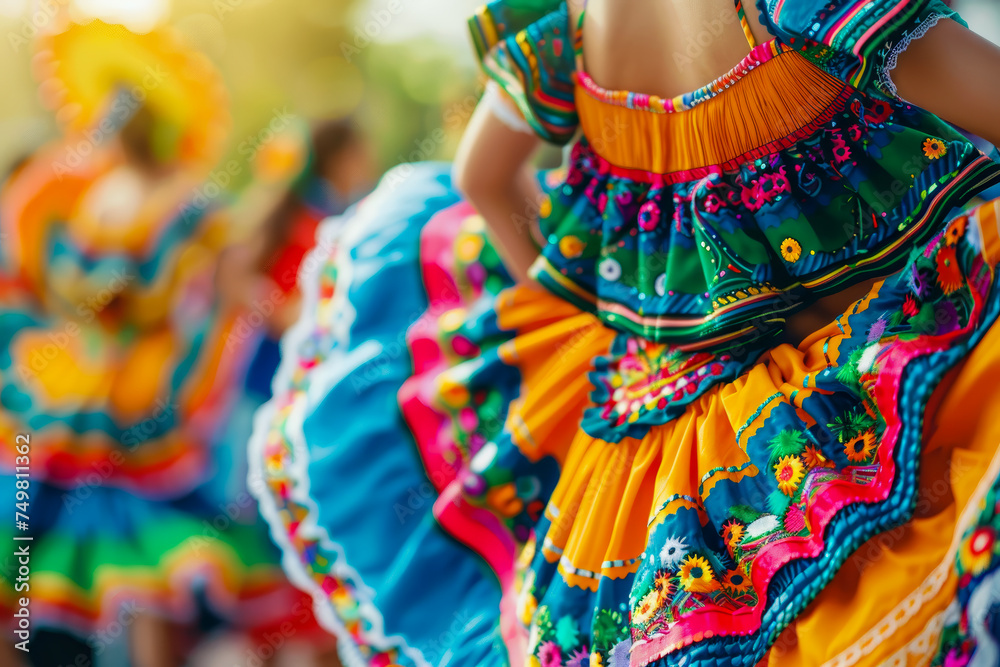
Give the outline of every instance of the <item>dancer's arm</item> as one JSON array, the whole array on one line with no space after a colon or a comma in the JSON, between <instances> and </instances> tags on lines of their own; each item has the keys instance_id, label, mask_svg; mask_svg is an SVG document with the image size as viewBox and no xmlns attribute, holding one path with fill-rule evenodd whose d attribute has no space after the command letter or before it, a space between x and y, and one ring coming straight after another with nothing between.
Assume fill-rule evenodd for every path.
<instances>
[{"instance_id":1,"label":"dancer's arm","mask_svg":"<svg viewBox=\"0 0 1000 667\"><path fill-rule=\"evenodd\" d=\"M923 37L913 42L904 53L899 56L898 65L891 75L900 97L932 112L944 119L995 144L1000 146L1000 84L1000 48L953 20L944 19Z\"/></svg>"},{"instance_id":2,"label":"dancer's arm","mask_svg":"<svg viewBox=\"0 0 1000 667\"><path fill-rule=\"evenodd\" d=\"M487 96L488 101L479 105L474 113L458 150L454 171L458 187L483 217L507 269L519 283L528 279L528 270L539 252L532 238L532 230L537 223L536 214L541 193L530 168L530 160L542 141L526 127L517 130L511 120L519 120L519 113L510 101L492 95L504 95L497 90ZM495 104L509 105L499 115ZM499 117L504 114L515 114L505 121Z\"/></svg>"}]
</instances>

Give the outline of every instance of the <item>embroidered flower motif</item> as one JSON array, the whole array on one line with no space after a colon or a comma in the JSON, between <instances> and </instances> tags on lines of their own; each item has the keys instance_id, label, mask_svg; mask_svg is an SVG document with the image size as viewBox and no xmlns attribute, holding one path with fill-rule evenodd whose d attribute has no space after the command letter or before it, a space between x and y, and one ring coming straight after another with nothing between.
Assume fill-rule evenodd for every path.
<instances>
[{"instance_id":1,"label":"embroidered flower motif","mask_svg":"<svg viewBox=\"0 0 1000 667\"><path fill-rule=\"evenodd\" d=\"M627 637L612 648L609 656L611 660L610 667L629 667L630 663L631 637Z\"/></svg>"},{"instance_id":2,"label":"embroidered flower motif","mask_svg":"<svg viewBox=\"0 0 1000 667\"><path fill-rule=\"evenodd\" d=\"M622 268L619 262L612 258L606 258L600 262L599 271L601 278L609 282L614 282L620 279L622 275Z\"/></svg>"},{"instance_id":3,"label":"embroidered flower motif","mask_svg":"<svg viewBox=\"0 0 1000 667\"><path fill-rule=\"evenodd\" d=\"M782 242L780 248L781 254L784 260L790 263L795 263L800 259L802 252L802 248L800 243L796 239L789 237Z\"/></svg>"},{"instance_id":4,"label":"embroidered flower motif","mask_svg":"<svg viewBox=\"0 0 1000 667\"><path fill-rule=\"evenodd\" d=\"M661 213L658 205L655 201L651 200L645 203L640 207L638 215L638 223L641 230L646 231L652 231L658 226Z\"/></svg>"},{"instance_id":5,"label":"embroidered flower motif","mask_svg":"<svg viewBox=\"0 0 1000 667\"><path fill-rule=\"evenodd\" d=\"M963 217L959 217L952 221L946 231L945 236L946 246L955 246L965 233L967 222L967 218Z\"/></svg>"},{"instance_id":6,"label":"embroidered flower motif","mask_svg":"<svg viewBox=\"0 0 1000 667\"><path fill-rule=\"evenodd\" d=\"M549 196L545 196L542 200L540 205L539 212L539 216L543 219L548 218L552 214L553 206L551 198Z\"/></svg>"},{"instance_id":7,"label":"embroidered flower motif","mask_svg":"<svg viewBox=\"0 0 1000 667\"><path fill-rule=\"evenodd\" d=\"M949 148L941 140L933 138L927 138L923 144L923 151L926 157L932 160L935 160L940 158L947 154Z\"/></svg>"},{"instance_id":8,"label":"embroidered flower motif","mask_svg":"<svg viewBox=\"0 0 1000 667\"><path fill-rule=\"evenodd\" d=\"M880 343L868 345L858 359L857 366L859 373L864 374L872 371L881 352L884 348Z\"/></svg>"},{"instance_id":9,"label":"embroidered flower motif","mask_svg":"<svg viewBox=\"0 0 1000 667\"><path fill-rule=\"evenodd\" d=\"M870 121L873 123L879 125L884 123L889 120L893 113L892 107L886 102L882 100L875 100L869 111L871 112Z\"/></svg>"},{"instance_id":10,"label":"embroidered flower motif","mask_svg":"<svg viewBox=\"0 0 1000 667\"><path fill-rule=\"evenodd\" d=\"M681 567L679 574L681 584L688 592L705 593L712 592L718 588L718 584L713 577L713 572L708 561L701 556L695 554L687 557Z\"/></svg>"},{"instance_id":11,"label":"embroidered flower motif","mask_svg":"<svg viewBox=\"0 0 1000 667\"><path fill-rule=\"evenodd\" d=\"M590 667L592 663L590 659L590 653L588 648L584 647L576 650L573 654L571 654L565 667Z\"/></svg>"},{"instance_id":12,"label":"embroidered flower motif","mask_svg":"<svg viewBox=\"0 0 1000 667\"><path fill-rule=\"evenodd\" d=\"M658 609L659 595L657 591L654 590L647 593L639 602L632 615L632 621L634 625L644 625L654 618Z\"/></svg>"},{"instance_id":13,"label":"embroidered flower motif","mask_svg":"<svg viewBox=\"0 0 1000 667\"><path fill-rule=\"evenodd\" d=\"M541 667L561 667L562 663L562 658L560 649L558 645L551 641L545 641L540 647L538 653L538 657Z\"/></svg>"},{"instance_id":14,"label":"embroidered flower motif","mask_svg":"<svg viewBox=\"0 0 1000 667\"><path fill-rule=\"evenodd\" d=\"M805 516L799 506L795 505L791 505L788 510L785 516L784 523L785 530L790 533L795 534L800 532L806 528Z\"/></svg>"},{"instance_id":15,"label":"embroidered flower motif","mask_svg":"<svg viewBox=\"0 0 1000 667\"><path fill-rule=\"evenodd\" d=\"M568 615L562 617L556 624L556 641L563 650L568 652L579 643L579 629L575 619Z\"/></svg>"},{"instance_id":16,"label":"embroidered flower motif","mask_svg":"<svg viewBox=\"0 0 1000 667\"><path fill-rule=\"evenodd\" d=\"M851 150L843 140L838 141L840 142L835 143L832 151L835 164L841 164L848 161L852 155Z\"/></svg>"},{"instance_id":17,"label":"embroidered flower motif","mask_svg":"<svg viewBox=\"0 0 1000 667\"><path fill-rule=\"evenodd\" d=\"M585 248L585 244L582 240L575 236L570 235L562 237L559 241L558 246L561 254L568 259L574 259L580 256L583 252Z\"/></svg>"},{"instance_id":18,"label":"embroidered flower motif","mask_svg":"<svg viewBox=\"0 0 1000 667\"><path fill-rule=\"evenodd\" d=\"M778 482L778 487L785 495L790 496L795 492L804 476L804 467L801 460L798 456L785 456L774 466L775 472L775 477Z\"/></svg>"},{"instance_id":19,"label":"embroidered flower motif","mask_svg":"<svg viewBox=\"0 0 1000 667\"><path fill-rule=\"evenodd\" d=\"M965 571L976 577L988 568L992 560L993 550L996 539L996 534L992 528L980 526L963 542L959 555L962 566Z\"/></svg>"},{"instance_id":20,"label":"embroidered flower motif","mask_svg":"<svg viewBox=\"0 0 1000 667\"><path fill-rule=\"evenodd\" d=\"M938 275L938 282L945 294L949 294L957 290L961 287L963 281L961 271L957 261L956 250L954 246L946 246L939 250L936 260Z\"/></svg>"},{"instance_id":21,"label":"embroidered flower motif","mask_svg":"<svg viewBox=\"0 0 1000 667\"><path fill-rule=\"evenodd\" d=\"M658 595L660 600L662 601L668 598L673 591L672 577L666 574L662 574L657 576L654 582L654 588Z\"/></svg>"},{"instance_id":22,"label":"embroidered flower motif","mask_svg":"<svg viewBox=\"0 0 1000 667\"><path fill-rule=\"evenodd\" d=\"M620 612L602 608L597 614L593 622L591 633L593 638L594 645L598 647L615 645L628 633L627 625ZM594 655L600 655L596 650Z\"/></svg>"},{"instance_id":23,"label":"embroidered flower motif","mask_svg":"<svg viewBox=\"0 0 1000 667\"><path fill-rule=\"evenodd\" d=\"M723 206L722 200L714 193L709 193L705 199L702 205L705 211L711 214L718 212Z\"/></svg>"},{"instance_id":24,"label":"embroidered flower motif","mask_svg":"<svg viewBox=\"0 0 1000 667\"><path fill-rule=\"evenodd\" d=\"M791 188L786 173L785 167L781 167L776 173L762 175L759 180L759 184L757 190L761 198L768 203L774 202L782 193L790 192Z\"/></svg>"},{"instance_id":25,"label":"embroidered flower motif","mask_svg":"<svg viewBox=\"0 0 1000 667\"><path fill-rule=\"evenodd\" d=\"M750 590L751 583L748 577L740 570L729 570L725 576L723 582L726 589L733 593L740 594Z\"/></svg>"},{"instance_id":26,"label":"embroidered flower motif","mask_svg":"<svg viewBox=\"0 0 1000 667\"><path fill-rule=\"evenodd\" d=\"M854 463L862 463L872 457L877 444L875 434L871 431L867 431L849 440L845 445L845 454L850 461Z\"/></svg>"},{"instance_id":27,"label":"embroidered flower motif","mask_svg":"<svg viewBox=\"0 0 1000 667\"><path fill-rule=\"evenodd\" d=\"M860 127L857 123L848 128L848 137L852 142L856 142L860 140L862 136L862 132Z\"/></svg>"},{"instance_id":28,"label":"embroidered flower motif","mask_svg":"<svg viewBox=\"0 0 1000 667\"><path fill-rule=\"evenodd\" d=\"M736 519L731 519L723 524L721 535L726 545L732 549L739 543L745 533L745 526Z\"/></svg>"},{"instance_id":29,"label":"embroidered flower motif","mask_svg":"<svg viewBox=\"0 0 1000 667\"><path fill-rule=\"evenodd\" d=\"M602 657L600 653L595 650L590 656L590 662L589 667L604 667L604 663Z\"/></svg>"},{"instance_id":30,"label":"embroidered flower motif","mask_svg":"<svg viewBox=\"0 0 1000 667\"><path fill-rule=\"evenodd\" d=\"M807 468L830 468L835 467L833 463L827 459L819 449L812 445L807 445L803 453L802 458Z\"/></svg>"},{"instance_id":31,"label":"embroidered flower motif","mask_svg":"<svg viewBox=\"0 0 1000 667\"><path fill-rule=\"evenodd\" d=\"M913 291L918 298L924 298L927 294L933 284L933 273L928 267L920 267L919 269L915 263L911 269L910 284Z\"/></svg>"},{"instance_id":32,"label":"embroidered flower motif","mask_svg":"<svg viewBox=\"0 0 1000 667\"><path fill-rule=\"evenodd\" d=\"M774 515L768 514L757 519L748 525L746 530L747 538L752 539L756 539L779 528L780 524L778 517Z\"/></svg>"},{"instance_id":33,"label":"embroidered flower motif","mask_svg":"<svg viewBox=\"0 0 1000 667\"><path fill-rule=\"evenodd\" d=\"M675 569L688 552L688 546L684 538L671 537L667 539L659 554L661 566L668 569Z\"/></svg>"},{"instance_id":34,"label":"embroidered flower motif","mask_svg":"<svg viewBox=\"0 0 1000 667\"><path fill-rule=\"evenodd\" d=\"M902 308L905 315L909 317L915 317L920 311L920 305L912 295L907 294Z\"/></svg>"},{"instance_id":35,"label":"embroidered flower motif","mask_svg":"<svg viewBox=\"0 0 1000 667\"><path fill-rule=\"evenodd\" d=\"M867 339L868 344L881 340L885 334L888 325L888 321L883 314L870 327Z\"/></svg>"},{"instance_id":36,"label":"embroidered flower motif","mask_svg":"<svg viewBox=\"0 0 1000 667\"><path fill-rule=\"evenodd\" d=\"M743 186L741 194L741 200L744 206L753 212L759 211L765 203L762 196L762 192L758 182L754 181L750 186Z\"/></svg>"}]
</instances>

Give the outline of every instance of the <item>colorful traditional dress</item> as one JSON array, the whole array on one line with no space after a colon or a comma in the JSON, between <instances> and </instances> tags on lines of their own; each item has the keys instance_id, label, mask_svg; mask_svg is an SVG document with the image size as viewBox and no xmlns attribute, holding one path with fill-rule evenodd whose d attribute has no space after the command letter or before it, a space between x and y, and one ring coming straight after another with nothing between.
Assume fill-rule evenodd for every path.
<instances>
[{"instance_id":1,"label":"colorful traditional dress","mask_svg":"<svg viewBox=\"0 0 1000 667\"><path fill-rule=\"evenodd\" d=\"M161 31L141 36L99 22L71 26L49 41L51 61L36 59L43 71L59 78L58 66L74 68L56 99L75 108L77 120L103 129L77 133L70 128L65 138L40 150L0 192L0 454L0 488L11 512L0 528L5 544L30 547L29 575L24 574L12 547L0 562L0 602L18 609L20 597L30 600L31 629L53 628L78 634L98 653L130 626L137 614L152 614L179 622L193 621L203 603L238 628L263 632L293 619L299 638L313 629L310 605L284 578L264 528L254 522L255 504L249 493L216 498L203 486L216 473L218 435L249 353L237 328L242 314L217 302L214 286L217 254L227 237L229 223L194 175L201 171L194 161L217 159L219 113L225 116L226 98L214 70ZM163 76L160 88L151 87L145 102L156 122L152 134L176 149L163 163L182 166L167 183L136 189L137 172L103 144L137 107L135 98L116 98L111 83L125 88L151 71ZM201 97L195 106L218 104L218 112L201 124L184 121L185 102L196 89ZM102 200L131 201L115 209L135 212L100 218ZM89 83L104 89L105 99L79 79L100 71ZM80 103L76 83L94 97L94 104ZM117 53L113 68L87 57L105 58Z\"/></svg>"},{"instance_id":2,"label":"colorful traditional dress","mask_svg":"<svg viewBox=\"0 0 1000 667\"><path fill-rule=\"evenodd\" d=\"M582 68L580 32L559 0L500 0L481 8L470 24L486 74L506 91L541 138L573 145L567 171L543 175L546 192L540 223L545 242L532 272L539 284L512 286L483 234L483 222L456 194L444 166L405 167L393 172L316 257L306 314L287 340L275 398L259 417L253 455L269 483L263 505L295 575L322 602L327 625L355 644L358 664L586 666L958 664L997 645L991 638L994 570L1000 393L996 388L1000 201L975 204L975 197L1000 181L1000 169L946 122L898 97L890 75L899 52L952 12L939 0L759 0L761 20L775 38L757 46L738 2L751 53L727 75L698 91L672 99L601 88ZM796 346L782 342L784 319L821 298L881 275L866 295Z\"/></svg>"}]
</instances>

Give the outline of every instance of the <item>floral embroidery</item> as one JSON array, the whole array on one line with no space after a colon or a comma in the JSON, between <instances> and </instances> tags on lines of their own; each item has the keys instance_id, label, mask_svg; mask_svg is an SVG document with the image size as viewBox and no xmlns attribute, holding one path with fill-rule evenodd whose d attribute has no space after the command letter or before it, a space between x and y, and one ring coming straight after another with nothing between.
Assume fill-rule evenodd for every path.
<instances>
[{"instance_id":1,"label":"floral embroidery","mask_svg":"<svg viewBox=\"0 0 1000 667\"><path fill-rule=\"evenodd\" d=\"M939 159L947 154L948 148L946 144L939 139L933 138L927 138L924 142L922 147L924 154L928 159L935 160Z\"/></svg>"},{"instance_id":2,"label":"floral embroidery","mask_svg":"<svg viewBox=\"0 0 1000 667\"><path fill-rule=\"evenodd\" d=\"M660 600L660 596L658 591L652 590L644 596L637 606L633 611L633 622L637 624L644 624L651 620L656 613L658 604Z\"/></svg>"},{"instance_id":3,"label":"floral embroidery","mask_svg":"<svg viewBox=\"0 0 1000 667\"><path fill-rule=\"evenodd\" d=\"M800 458L796 456L786 456L779 461L774 467L775 471L775 477L778 481L778 488L785 494L791 496L798 487L799 484L804 476L804 467Z\"/></svg>"},{"instance_id":4,"label":"floral embroidery","mask_svg":"<svg viewBox=\"0 0 1000 667\"><path fill-rule=\"evenodd\" d=\"M725 575L724 584L728 591L738 595L746 592L751 589L751 584L749 579L742 570L731 570Z\"/></svg>"},{"instance_id":5,"label":"floral embroidery","mask_svg":"<svg viewBox=\"0 0 1000 667\"><path fill-rule=\"evenodd\" d=\"M958 667L969 664L977 655L980 644L995 646L998 642L996 608L996 587L1000 569L1000 542L997 537L1000 526L1000 478L997 478L983 500L982 507L975 524L969 527L963 536L954 564L958 580L957 599L941 633L937 654L930 664L936 667Z\"/></svg>"},{"instance_id":6,"label":"floral embroidery","mask_svg":"<svg viewBox=\"0 0 1000 667\"><path fill-rule=\"evenodd\" d=\"M964 281L960 267L958 265L955 248L952 246L947 246L938 252L936 265L937 265L938 278L939 284L946 294L950 294L960 288Z\"/></svg>"},{"instance_id":7,"label":"floral embroidery","mask_svg":"<svg viewBox=\"0 0 1000 667\"><path fill-rule=\"evenodd\" d=\"M798 241L792 238L786 238L781 245L781 253L783 258L790 263L795 263L801 258L802 248Z\"/></svg>"},{"instance_id":8,"label":"floral embroidery","mask_svg":"<svg viewBox=\"0 0 1000 667\"><path fill-rule=\"evenodd\" d=\"M723 524L721 535L724 541L731 552L741 540L745 532L745 526L736 519L731 519Z\"/></svg>"},{"instance_id":9,"label":"floral embroidery","mask_svg":"<svg viewBox=\"0 0 1000 667\"><path fill-rule=\"evenodd\" d=\"M708 593L718 588L718 583L714 578L714 574L710 565L703 557L696 555L691 555L682 563L679 574L680 583L686 591L697 593Z\"/></svg>"},{"instance_id":10,"label":"floral embroidery","mask_svg":"<svg viewBox=\"0 0 1000 667\"><path fill-rule=\"evenodd\" d=\"M694 344L752 328L750 323L793 304L810 302L815 288L827 292L853 281L857 273L846 269L863 256L888 264L902 259L914 243L926 242L959 197L937 183L973 170L985 181L998 169L959 136L942 128L941 136L913 135L905 131L921 120L923 111L900 102L877 99L856 91L829 124L785 149L732 164L706 176L621 173L584 140L573 146L566 183L551 192L553 212L540 223L549 243L532 273L546 287L581 308L597 312L610 327L659 342ZM884 173L908 185L917 198L870 198L862 173ZM812 228L812 220L826 220L827 211L856 211L838 230ZM920 154L918 169L895 156ZM934 156L931 165L925 157L925 143Z\"/></svg>"},{"instance_id":11,"label":"floral embroidery","mask_svg":"<svg viewBox=\"0 0 1000 667\"><path fill-rule=\"evenodd\" d=\"M978 527L963 543L959 551L959 561L963 569L975 576L982 574L990 565L994 557L993 551L996 540L996 532L991 526Z\"/></svg>"},{"instance_id":12,"label":"floral embroidery","mask_svg":"<svg viewBox=\"0 0 1000 667\"><path fill-rule=\"evenodd\" d=\"M875 435L869 431L851 438L845 445L844 451L846 456L851 462L858 463L862 463L866 462L873 457L876 449L876 440Z\"/></svg>"},{"instance_id":13,"label":"floral embroidery","mask_svg":"<svg viewBox=\"0 0 1000 667\"><path fill-rule=\"evenodd\" d=\"M965 217L960 217L950 223L946 231L945 236L946 244L949 246L955 246L961 238L965 235L967 222Z\"/></svg>"},{"instance_id":14,"label":"floral embroidery","mask_svg":"<svg viewBox=\"0 0 1000 667\"><path fill-rule=\"evenodd\" d=\"M559 249L563 256L569 259L574 259L580 256L583 252L586 246L582 240L575 236L566 236L559 240Z\"/></svg>"},{"instance_id":15,"label":"floral embroidery","mask_svg":"<svg viewBox=\"0 0 1000 667\"><path fill-rule=\"evenodd\" d=\"M660 552L660 560L662 568L676 568L688 553L687 545L683 538L670 538L664 544Z\"/></svg>"},{"instance_id":16,"label":"floral embroidery","mask_svg":"<svg viewBox=\"0 0 1000 667\"><path fill-rule=\"evenodd\" d=\"M606 360L607 370L594 374L602 391L603 400L595 395L595 402L604 406L600 408L601 420L617 426L636 423L645 415L663 410L669 403L682 401L696 393L704 380L714 378L722 374L725 362L730 361L730 356L724 355L717 361L713 355L706 353L689 355L665 345L653 343L641 338L623 337L616 344L615 349L625 348L622 356Z\"/></svg>"}]
</instances>

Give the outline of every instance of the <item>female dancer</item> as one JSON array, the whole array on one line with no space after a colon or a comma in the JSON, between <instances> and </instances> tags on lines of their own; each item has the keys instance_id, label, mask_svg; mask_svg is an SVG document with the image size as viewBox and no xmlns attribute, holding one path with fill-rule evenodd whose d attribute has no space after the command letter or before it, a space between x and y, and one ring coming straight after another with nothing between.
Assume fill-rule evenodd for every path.
<instances>
[{"instance_id":1,"label":"female dancer","mask_svg":"<svg viewBox=\"0 0 1000 667\"><path fill-rule=\"evenodd\" d=\"M237 522L239 509L254 506L251 497L214 499L201 488L213 473L213 444L237 385L235 372L246 354L229 334L240 311L214 297L216 258L227 232L225 219L200 185L207 166L217 159L227 124L225 94L216 71L165 31L139 35L95 21L44 38L38 68L49 77L42 88L61 105L62 121L76 111L76 132L37 153L5 186L0 203L0 230L5 238L0 286L0 430L4 497L22 515L2 529L30 539L30 564L4 559L0 587L5 604L30 610L29 658L50 645L35 633L45 630L69 631L85 641L92 661L127 631L134 664L144 667L179 664L181 656L170 625L192 622L201 602L242 630L272 633L283 643L308 635L313 626L310 608L282 577L272 546L258 527ZM280 647L263 643L255 654L262 662Z\"/></svg>"},{"instance_id":2,"label":"female dancer","mask_svg":"<svg viewBox=\"0 0 1000 667\"><path fill-rule=\"evenodd\" d=\"M1000 393L991 384L1000 336L998 201L972 207L977 195L1000 181L1000 169L948 123L1000 142L992 115L1000 96L979 83L1000 73L1000 49L977 37L940 0L758 0L756 11L732 0L591 0L588 7L556 0L497 0L471 19L474 41L492 85L471 123L454 169L479 218L437 166L393 171L317 259L330 258L311 280L312 309L289 335L276 398L259 420L255 442L271 491L263 505L286 549L295 554L293 574L325 604L327 624L359 648L352 659L410 664L645 665L993 664L998 646L990 634L997 552L995 502L1000 484ZM573 145L567 171L537 179L527 165L540 140ZM483 219L503 260L503 269L482 235Z\"/></svg>"}]
</instances>

